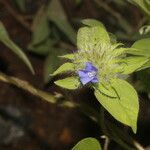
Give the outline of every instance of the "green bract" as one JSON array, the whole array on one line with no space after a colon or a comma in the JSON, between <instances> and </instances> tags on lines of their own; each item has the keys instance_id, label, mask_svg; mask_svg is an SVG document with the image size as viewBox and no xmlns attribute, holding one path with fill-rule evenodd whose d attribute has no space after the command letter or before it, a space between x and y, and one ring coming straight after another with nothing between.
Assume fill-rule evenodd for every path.
<instances>
[{"instance_id":1,"label":"green bract","mask_svg":"<svg viewBox=\"0 0 150 150\"><path fill-rule=\"evenodd\" d=\"M98 83L88 83L95 91L95 95L97 99L101 104L114 118L123 123L131 127L136 134L137 126L137 120L139 108L138 98L137 93L133 87L129 83L125 81L122 77L126 75L145 68L150 66L146 63L150 63L150 56L148 50L144 48L141 44L149 42L149 38L144 40L135 42L131 48L123 48L121 43L112 43L113 40L111 38L103 25L97 21L92 19L87 19L82 21L86 26L79 29L77 36L77 46L78 50L77 53L65 55L60 57L69 61L69 62L64 64L57 69L52 75L62 74L60 73L70 72L72 75L72 77L67 78L54 82L59 86L72 90L83 86L80 81L78 74L77 74L79 70L83 70L85 66L85 63L90 62L98 69L97 79L98 77Z\"/></svg>"},{"instance_id":2,"label":"green bract","mask_svg":"<svg viewBox=\"0 0 150 150\"><path fill-rule=\"evenodd\" d=\"M102 150L101 146L98 140L94 138L90 137L86 138L83 139L75 145L72 149L73 150Z\"/></svg>"}]
</instances>

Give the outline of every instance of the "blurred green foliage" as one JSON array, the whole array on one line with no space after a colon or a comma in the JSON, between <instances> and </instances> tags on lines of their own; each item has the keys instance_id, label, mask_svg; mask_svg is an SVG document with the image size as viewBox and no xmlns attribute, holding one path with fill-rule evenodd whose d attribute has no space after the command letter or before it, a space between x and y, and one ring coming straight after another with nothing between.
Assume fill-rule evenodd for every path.
<instances>
[{"instance_id":1,"label":"blurred green foliage","mask_svg":"<svg viewBox=\"0 0 150 150\"><path fill-rule=\"evenodd\" d=\"M59 56L64 55L64 59L65 57L70 59L70 55L65 55L68 52L72 53L75 49L76 39L76 32L73 26L70 21L74 20L74 25L79 25L80 18L76 17L71 20L69 20L61 0L48 0L39 7L36 13L33 17L31 30L32 32L31 36L31 40L27 47L30 53L33 53L40 56L45 59L43 70L43 75L45 83L47 83L51 80L52 76L50 76L65 60L61 60ZM120 41L125 41L134 48L142 50L141 55L148 57L150 56L150 4L149 0L130 0L126 1L122 0L105 1L99 0L93 0L92 3L96 4L95 10L96 9L102 8L102 11L109 14L106 19L110 26L114 27L118 30L115 30L114 34L110 33L111 38L111 42L116 42L116 38ZM33 74L34 72L33 68L29 60L21 48L14 43L9 36L3 24L0 22L0 41L13 51L17 56L21 58L24 63L25 63ZM148 62L142 66L141 71L139 71L134 74L137 78L130 82L133 82L139 91L148 95L150 94L150 69L142 70L143 69L150 67L150 62ZM126 149L130 149L128 142L129 135L126 139L123 134L114 124L109 123L109 126L105 124L105 126L110 133L109 136L120 145ZM124 13L122 13L122 10L126 10L130 4L130 3L136 6L141 10L142 10L143 14L141 13L142 18L136 28L136 30L129 20L129 16L125 17ZM86 149L95 144L100 150L100 146L96 139L87 139L78 143L73 149L78 150L82 148L82 145ZM27 0L13 0L19 9L22 13L26 13L27 4ZM87 1L79 0L75 0L75 4L78 7L85 4ZM72 88L76 88L69 84L77 80L68 77L68 85ZM89 25L88 18L83 24ZM129 145L133 145L133 139L129 139L132 141ZM138 51L133 51L134 55ZM91 24L97 23L96 21ZM136 64L136 62L130 62ZM57 84L59 84L56 80Z\"/></svg>"}]
</instances>

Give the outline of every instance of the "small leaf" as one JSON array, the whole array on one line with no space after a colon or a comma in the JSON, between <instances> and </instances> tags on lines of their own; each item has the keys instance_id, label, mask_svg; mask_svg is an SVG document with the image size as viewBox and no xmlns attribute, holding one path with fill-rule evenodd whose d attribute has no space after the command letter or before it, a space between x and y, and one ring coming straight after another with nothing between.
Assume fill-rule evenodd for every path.
<instances>
[{"instance_id":1,"label":"small leaf","mask_svg":"<svg viewBox=\"0 0 150 150\"><path fill-rule=\"evenodd\" d=\"M98 26L100 26L104 28L105 30L105 26L103 25L104 24L99 21L95 19L83 19L82 22L83 24L91 27Z\"/></svg>"},{"instance_id":2,"label":"small leaf","mask_svg":"<svg viewBox=\"0 0 150 150\"><path fill-rule=\"evenodd\" d=\"M111 44L116 44L117 43L117 39L116 35L113 34L109 32L109 35Z\"/></svg>"},{"instance_id":3,"label":"small leaf","mask_svg":"<svg viewBox=\"0 0 150 150\"><path fill-rule=\"evenodd\" d=\"M99 91L104 94L110 97L117 97L117 95L113 88L111 86L104 83L99 83L97 88L98 88Z\"/></svg>"},{"instance_id":4,"label":"small leaf","mask_svg":"<svg viewBox=\"0 0 150 150\"><path fill-rule=\"evenodd\" d=\"M62 65L51 75L56 75L62 73L64 73L70 71L74 71L74 64L72 63L66 63Z\"/></svg>"},{"instance_id":5,"label":"small leaf","mask_svg":"<svg viewBox=\"0 0 150 150\"><path fill-rule=\"evenodd\" d=\"M32 66L29 60L25 54L21 49L21 48L16 45L10 38L3 24L0 22L0 41L13 51L21 60L25 63L33 74L34 74L34 71Z\"/></svg>"},{"instance_id":6,"label":"small leaf","mask_svg":"<svg viewBox=\"0 0 150 150\"><path fill-rule=\"evenodd\" d=\"M126 52L126 48L118 48L114 49L114 51L112 53L112 55L116 57L125 53Z\"/></svg>"},{"instance_id":7,"label":"small leaf","mask_svg":"<svg viewBox=\"0 0 150 150\"><path fill-rule=\"evenodd\" d=\"M74 60L74 54L65 54L67 55L60 56L58 57L70 60Z\"/></svg>"},{"instance_id":8,"label":"small leaf","mask_svg":"<svg viewBox=\"0 0 150 150\"><path fill-rule=\"evenodd\" d=\"M77 36L77 44L78 50L86 50L88 51L97 49L101 49L101 47L108 47L109 44L110 46L110 40L109 36L107 32L103 27L99 26L94 26L96 27L83 27L79 29Z\"/></svg>"},{"instance_id":9,"label":"small leaf","mask_svg":"<svg viewBox=\"0 0 150 150\"><path fill-rule=\"evenodd\" d=\"M32 40L30 44L33 45L39 44L40 43L47 39L50 34L50 30L48 21L46 11L44 7L41 7L38 11L33 21L32 27L33 31L32 36Z\"/></svg>"},{"instance_id":10,"label":"small leaf","mask_svg":"<svg viewBox=\"0 0 150 150\"><path fill-rule=\"evenodd\" d=\"M74 30L70 24L68 20L64 10L59 0L51 0L48 6L47 14L50 21L51 21L66 35L73 44L77 43L76 42L76 35Z\"/></svg>"},{"instance_id":11,"label":"small leaf","mask_svg":"<svg viewBox=\"0 0 150 150\"><path fill-rule=\"evenodd\" d=\"M76 144L73 148L72 150L102 150L101 146L98 140L94 138L88 137L90 138L87 138L83 139Z\"/></svg>"},{"instance_id":12,"label":"small leaf","mask_svg":"<svg viewBox=\"0 0 150 150\"><path fill-rule=\"evenodd\" d=\"M100 93L99 90L95 90L95 95L97 99L102 105L114 118L123 123L131 127L134 132L135 133L136 133L137 127L137 119L139 110L139 106L137 93L133 87L127 82L123 80L119 79L115 79L112 81L112 85L116 91L118 95L118 97L116 98L112 98L107 96Z\"/></svg>"},{"instance_id":13,"label":"small leaf","mask_svg":"<svg viewBox=\"0 0 150 150\"><path fill-rule=\"evenodd\" d=\"M52 74L63 62L64 61L57 56L62 55L63 55L67 53L67 51L63 49L53 48L55 47L50 47L49 49L49 53L47 57L46 58L45 62L44 63L44 80L46 83L53 77L51 76L49 75Z\"/></svg>"},{"instance_id":14,"label":"small leaf","mask_svg":"<svg viewBox=\"0 0 150 150\"><path fill-rule=\"evenodd\" d=\"M131 50L130 48L128 52L131 54L145 56L150 57L150 45L149 47L150 42L150 38L145 38L147 39L142 39L137 41L132 45Z\"/></svg>"},{"instance_id":15,"label":"small leaf","mask_svg":"<svg viewBox=\"0 0 150 150\"><path fill-rule=\"evenodd\" d=\"M120 65L123 67L123 71L122 74L129 74L135 72L133 71L138 71L138 69L142 67L147 61L148 63L149 58L145 57L139 57L133 56L135 57L128 57L123 60L124 62L124 64Z\"/></svg>"},{"instance_id":16,"label":"small leaf","mask_svg":"<svg viewBox=\"0 0 150 150\"><path fill-rule=\"evenodd\" d=\"M54 39L51 39L49 38L40 44L36 45L32 45L32 43L28 45L28 50L36 54L40 55L47 56L51 50L51 48L52 50L55 43Z\"/></svg>"},{"instance_id":17,"label":"small leaf","mask_svg":"<svg viewBox=\"0 0 150 150\"><path fill-rule=\"evenodd\" d=\"M67 78L55 81L55 84L63 88L64 88L68 89L73 90L77 89L80 85L80 82L78 78L76 77L69 77Z\"/></svg>"}]
</instances>

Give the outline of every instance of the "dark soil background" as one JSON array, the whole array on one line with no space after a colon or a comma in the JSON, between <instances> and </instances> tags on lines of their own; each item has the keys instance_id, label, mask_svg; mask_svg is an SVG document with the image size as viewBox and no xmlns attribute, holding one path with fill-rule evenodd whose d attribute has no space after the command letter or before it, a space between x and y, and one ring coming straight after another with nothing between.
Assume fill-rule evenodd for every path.
<instances>
[{"instance_id":1,"label":"dark soil background","mask_svg":"<svg viewBox=\"0 0 150 150\"><path fill-rule=\"evenodd\" d=\"M88 118L77 109L65 108L53 105L38 98L22 90L11 85L0 82L0 150L66 150L70 150L76 142L85 137L92 136L97 136L99 129L95 123ZM55 91L55 88L50 88L44 85L43 76L43 66L44 58L30 53L26 49L26 45L30 42L31 38L31 32L19 23L14 17L2 3L0 3L0 19L4 24L11 37L19 46L23 48L31 61L34 67L36 74L32 75L29 71L27 67L23 64L21 60L14 55L11 51L2 44L0 44L0 71L12 76L14 76L27 81L36 87L48 91ZM101 20L105 23L108 28L108 30L112 32L117 30L113 26L109 26L109 22L107 19L108 14L104 11L95 9L94 4L89 0L86 1L85 4L80 7L76 7L73 0L62 0L62 4L66 11L70 21L75 17L86 18L97 18ZM135 137L145 148L150 144L150 104L147 97L143 94L141 94L139 123L138 132ZM28 10L27 14L22 14L22 18L26 15L32 15L37 11L37 9L41 4L46 2L46 0L38 0L36 1L28 0ZM129 5L129 11L134 15L134 22L130 15L129 19L134 27L142 16L135 6ZM88 99L93 98L92 94L88 95L86 90L85 92L75 94L75 100L80 100L85 101ZM7 2L17 13L18 11L16 7L11 0L2 0ZM86 96L82 97L84 93Z\"/></svg>"}]
</instances>

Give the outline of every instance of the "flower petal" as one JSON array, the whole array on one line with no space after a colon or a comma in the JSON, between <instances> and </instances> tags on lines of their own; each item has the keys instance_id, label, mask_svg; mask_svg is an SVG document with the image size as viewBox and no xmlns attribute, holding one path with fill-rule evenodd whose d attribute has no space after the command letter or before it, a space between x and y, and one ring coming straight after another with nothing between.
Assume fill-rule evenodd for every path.
<instances>
[{"instance_id":1,"label":"flower petal","mask_svg":"<svg viewBox=\"0 0 150 150\"><path fill-rule=\"evenodd\" d=\"M96 83L99 82L97 77L94 77L91 81L92 83Z\"/></svg>"},{"instance_id":2,"label":"flower petal","mask_svg":"<svg viewBox=\"0 0 150 150\"><path fill-rule=\"evenodd\" d=\"M94 66L93 65L91 62L86 62L85 70L91 72L92 71L96 71L97 73L98 69Z\"/></svg>"},{"instance_id":3,"label":"flower petal","mask_svg":"<svg viewBox=\"0 0 150 150\"><path fill-rule=\"evenodd\" d=\"M90 82L91 82L92 79L88 77L84 77L80 78L81 83L84 85Z\"/></svg>"},{"instance_id":4,"label":"flower petal","mask_svg":"<svg viewBox=\"0 0 150 150\"><path fill-rule=\"evenodd\" d=\"M78 74L80 78L84 77L88 77L87 71L83 70L79 70L78 73Z\"/></svg>"}]
</instances>

